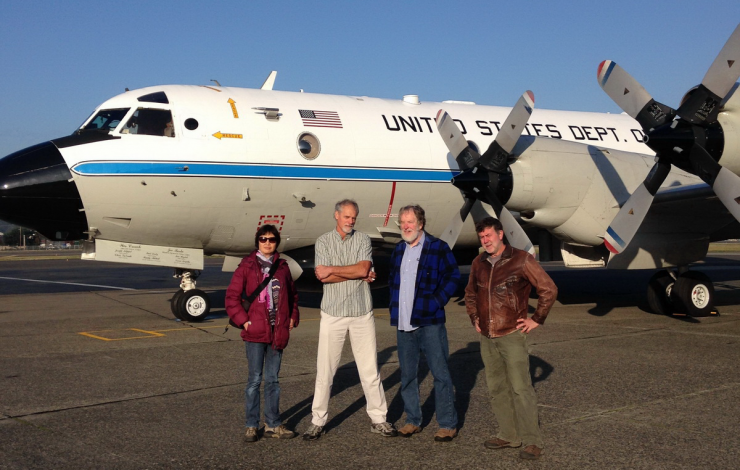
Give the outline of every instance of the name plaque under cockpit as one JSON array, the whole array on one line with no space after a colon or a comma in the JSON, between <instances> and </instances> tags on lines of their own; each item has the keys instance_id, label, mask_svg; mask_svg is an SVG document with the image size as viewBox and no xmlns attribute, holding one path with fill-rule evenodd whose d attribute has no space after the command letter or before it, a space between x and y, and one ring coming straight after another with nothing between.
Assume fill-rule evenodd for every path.
<instances>
[{"instance_id":1,"label":"name plaque under cockpit","mask_svg":"<svg viewBox=\"0 0 740 470\"><path fill-rule=\"evenodd\" d=\"M96 251L95 260L102 261L141 264L202 270L204 266L203 250L197 249L174 247L156 246L96 239L95 244Z\"/></svg>"}]
</instances>

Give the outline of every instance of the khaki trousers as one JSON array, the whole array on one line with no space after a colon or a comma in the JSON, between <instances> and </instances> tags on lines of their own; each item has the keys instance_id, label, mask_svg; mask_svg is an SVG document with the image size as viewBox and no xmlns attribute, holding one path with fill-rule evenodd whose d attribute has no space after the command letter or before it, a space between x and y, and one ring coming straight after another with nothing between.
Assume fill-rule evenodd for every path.
<instances>
[{"instance_id":1,"label":"khaki trousers","mask_svg":"<svg viewBox=\"0 0 740 470\"><path fill-rule=\"evenodd\" d=\"M322 311L321 316L317 360L317 372L312 410L312 423L318 426L324 426L328 418L328 406L334 377L340 361L345 338L349 332L352 350L367 404L367 413L373 423L381 423L386 421L387 405L383 386L378 369L375 324L373 312L359 317L337 317L329 315Z\"/></svg>"},{"instance_id":2,"label":"khaki trousers","mask_svg":"<svg viewBox=\"0 0 740 470\"><path fill-rule=\"evenodd\" d=\"M491 339L484 336L481 339L481 356L484 364L486 378L491 400L491 405L499 426L498 438L517 444L522 443L525 447L533 444L543 449L543 442L538 421L537 398L531 382L526 334L517 330L507 335Z\"/></svg>"}]
</instances>

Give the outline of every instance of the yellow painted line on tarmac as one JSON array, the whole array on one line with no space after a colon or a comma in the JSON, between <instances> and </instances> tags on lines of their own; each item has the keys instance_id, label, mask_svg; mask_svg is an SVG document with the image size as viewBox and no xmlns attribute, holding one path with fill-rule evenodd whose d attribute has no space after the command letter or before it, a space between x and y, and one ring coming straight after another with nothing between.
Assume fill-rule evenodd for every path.
<instances>
[{"instance_id":1,"label":"yellow painted line on tarmac","mask_svg":"<svg viewBox=\"0 0 740 470\"><path fill-rule=\"evenodd\" d=\"M132 328L129 329L119 330L101 330L89 332L80 332L78 334L95 339L106 341L118 341L134 339L139 339L161 337L166 335L156 332ZM117 332L121 332L123 331L133 331L139 333L143 333L146 335L126 336L117 336L117 334L103 336L95 333Z\"/></svg>"},{"instance_id":2,"label":"yellow painted line on tarmac","mask_svg":"<svg viewBox=\"0 0 740 470\"><path fill-rule=\"evenodd\" d=\"M196 331L206 329L226 328L227 324L219 325L175 328L152 330L146 330L135 328L99 330L84 332L78 332L78 334L90 338L108 342L113 341L117 341L141 339L148 339L165 337L167 332L188 331ZM313 321L317 321L321 318L310 318L302 320L300 322ZM380 314L375 317L386 317L390 314ZM131 336L130 332L143 333Z\"/></svg>"}]
</instances>

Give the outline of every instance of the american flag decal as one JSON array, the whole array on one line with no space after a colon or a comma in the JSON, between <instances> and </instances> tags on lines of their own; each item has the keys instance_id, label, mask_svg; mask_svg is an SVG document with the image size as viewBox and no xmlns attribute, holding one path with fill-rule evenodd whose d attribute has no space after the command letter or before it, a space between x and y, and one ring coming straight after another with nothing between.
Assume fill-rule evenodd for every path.
<instances>
[{"instance_id":1,"label":"american flag decal","mask_svg":"<svg viewBox=\"0 0 740 470\"><path fill-rule=\"evenodd\" d=\"M299 110L299 113L302 119L304 126L309 127L318 127L339 128L343 127L339 116L337 112L331 111L305 110Z\"/></svg>"}]
</instances>

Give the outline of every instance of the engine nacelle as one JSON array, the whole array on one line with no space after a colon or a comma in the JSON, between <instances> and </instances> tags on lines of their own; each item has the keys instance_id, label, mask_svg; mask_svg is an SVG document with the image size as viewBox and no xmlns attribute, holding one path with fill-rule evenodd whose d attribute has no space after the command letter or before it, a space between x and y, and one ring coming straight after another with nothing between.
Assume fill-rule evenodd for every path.
<instances>
[{"instance_id":1,"label":"engine nacelle","mask_svg":"<svg viewBox=\"0 0 740 470\"><path fill-rule=\"evenodd\" d=\"M519 211L525 221L539 227L543 227L565 242L589 246L601 245L606 229L617 213L620 207L645 177L654 163L652 157L609 149L567 141L539 137L521 139L513 153L520 156L511 166L513 181L513 192L506 205L510 210ZM671 183L673 172L666 183Z\"/></svg>"}]
</instances>

